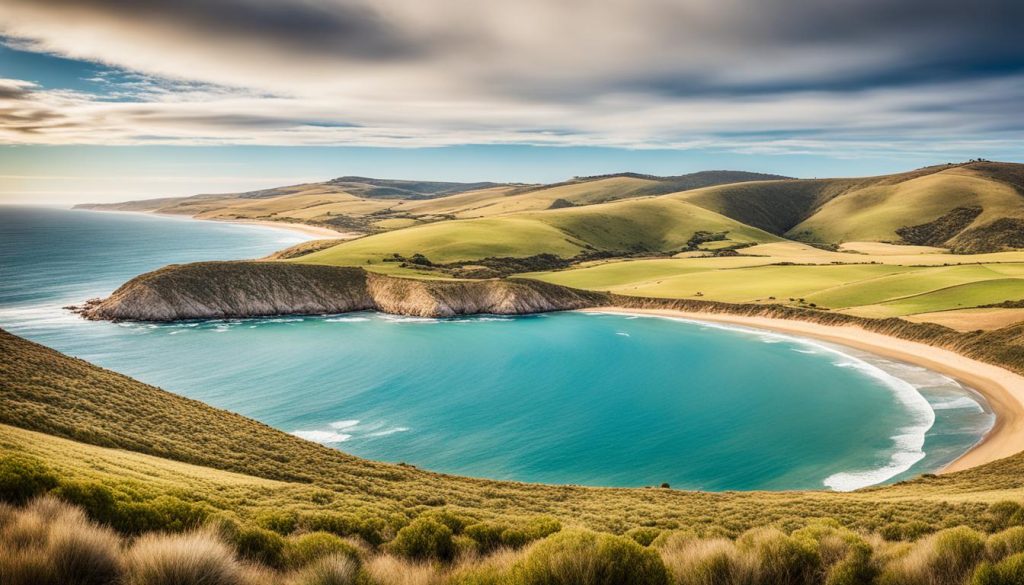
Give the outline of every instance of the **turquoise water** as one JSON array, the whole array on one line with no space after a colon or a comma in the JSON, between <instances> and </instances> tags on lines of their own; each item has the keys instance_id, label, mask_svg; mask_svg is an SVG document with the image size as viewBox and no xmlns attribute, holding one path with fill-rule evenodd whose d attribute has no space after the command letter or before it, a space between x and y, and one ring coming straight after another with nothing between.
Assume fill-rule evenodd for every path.
<instances>
[{"instance_id":1,"label":"turquoise water","mask_svg":"<svg viewBox=\"0 0 1024 585\"><path fill-rule=\"evenodd\" d=\"M261 256L303 238L280 230L137 215L0 207L0 327L166 389L250 416L280 429L368 458L407 463L438 471L503 479L596 485L639 486L669 482L674 488L725 489L853 488L938 469L977 442L993 420L970 391L940 374L845 348L754 330L622 315L567 313L512 318L491 316L444 320L403 318L370 313L153 325L84 322L60 307L107 293L133 275L173 262Z\"/></svg>"}]
</instances>

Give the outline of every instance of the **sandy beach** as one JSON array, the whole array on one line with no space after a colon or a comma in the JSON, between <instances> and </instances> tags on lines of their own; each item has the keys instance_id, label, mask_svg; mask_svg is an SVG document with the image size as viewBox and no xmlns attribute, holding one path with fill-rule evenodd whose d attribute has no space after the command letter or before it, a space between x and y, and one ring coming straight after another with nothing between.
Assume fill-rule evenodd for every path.
<instances>
[{"instance_id":1,"label":"sandy beach","mask_svg":"<svg viewBox=\"0 0 1024 585\"><path fill-rule=\"evenodd\" d=\"M192 218L207 221L214 221L226 223L234 223L286 229L321 239L352 239L363 235L349 232L340 232L324 227L298 223L264 220L247 220L239 219L235 220L219 219L210 219L195 217Z\"/></svg>"},{"instance_id":2,"label":"sandy beach","mask_svg":"<svg viewBox=\"0 0 1024 585\"><path fill-rule=\"evenodd\" d=\"M649 315L734 324L798 335L844 345L921 366L952 377L984 396L996 417L995 424L987 435L969 451L943 469L942 473L964 470L1016 454L1024 449L1024 377L999 367L962 356L952 351L875 333L853 326L827 326L805 321L669 310L633 309L608 307L584 310L594 312Z\"/></svg>"}]
</instances>

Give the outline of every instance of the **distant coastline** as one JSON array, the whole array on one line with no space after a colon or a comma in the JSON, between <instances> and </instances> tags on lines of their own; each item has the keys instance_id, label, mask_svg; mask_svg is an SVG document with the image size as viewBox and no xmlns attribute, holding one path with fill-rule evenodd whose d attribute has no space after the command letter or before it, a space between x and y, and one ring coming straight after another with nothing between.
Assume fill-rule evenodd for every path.
<instances>
[{"instance_id":1,"label":"distant coastline","mask_svg":"<svg viewBox=\"0 0 1024 585\"><path fill-rule=\"evenodd\" d=\"M856 326L826 325L799 320L665 309L649 309L614 307L585 308L583 311L656 316L700 321L726 323L798 335L848 346L924 367L957 379L982 396L996 417L993 427L974 447L942 469L940 473L950 473L975 467L1016 454L1024 449L1024 377L997 366L969 358L950 350L869 331Z\"/></svg>"},{"instance_id":2,"label":"distant coastline","mask_svg":"<svg viewBox=\"0 0 1024 585\"><path fill-rule=\"evenodd\" d=\"M320 239L352 239L361 235L356 233L348 232L342 232L321 226L302 223L266 220L201 218L196 216L161 212L157 211L137 210L107 209L85 205L77 205L72 209L108 213L124 213L162 216L203 221L261 226L266 227L284 229Z\"/></svg>"}]
</instances>

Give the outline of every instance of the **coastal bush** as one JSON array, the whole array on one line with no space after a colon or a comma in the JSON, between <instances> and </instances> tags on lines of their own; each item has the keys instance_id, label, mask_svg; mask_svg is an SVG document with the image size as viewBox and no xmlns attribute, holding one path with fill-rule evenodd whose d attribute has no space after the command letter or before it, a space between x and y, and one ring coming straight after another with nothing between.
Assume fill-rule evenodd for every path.
<instances>
[{"instance_id":1,"label":"coastal bush","mask_svg":"<svg viewBox=\"0 0 1024 585\"><path fill-rule=\"evenodd\" d=\"M360 561L360 553L356 548L336 535L324 532L315 532L293 537L288 540L284 550L285 564L290 567L297 568L302 567L324 558L331 557L345 557L357 565Z\"/></svg>"},{"instance_id":2,"label":"coastal bush","mask_svg":"<svg viewBox=\"0 0 1024 585\"><path fill-rule=\"evenodd\" d=\"M464 531L464 535L472 539L477 545L478 551L482 554L488 554L503 545L502 535L508 529L508 525L492 522L482 522L467 526Z\"/></svg>"},{"instance_id":3,"label":"coastal bush","mask_svg":"<svg viewBox=\"0 0 1024 585\"><path fill-rule=\"evenodd\" d=\"M886 524L880 528L879 532L886 540L891 540L914 541L928 534L935 532L935 528L930 524L917 520L912 520L905 522L894 522Z\"/></svg>"},{"instance_id":4,"label":"coastal bush","mask_svg":"<svg viewBox=\"0 0 1024 585\"><path fill-rule=\"evenodd\" d=\"M1019 553L1024 553L1024 527L1020 526L1015 526L993 535L988 538L986 542L986 552L989 559L994 561L998 561L1006 557Z\"/></svg>"},{"instance_id":5,"label":"coastal bush","mask_svg":"<svg viewBox=\"0 0 1024 585\"><path fill-rule=\"evenodd\" d=\"M283 510L263 510L256 515L254 520L257 525L264 528L286 536L295 531L299 520L299 516L296 512Z\"/></svg>"},{"instance_id":6,"label":"coastal bush","mask_svg":"<svg viewBox=\"0 0 1024 585\"><path fill-rule=\"evenodd\" d=\"M824 585L871 585L876 577L878 572L872 558L872 548L866 543L861 542L852 544L848 549L844 558L830 567L827 571L824 581Z\"/></svg>"},{"instance_id":7,"label":"coastal bush","mask_svg":"<svg viewBox=\"0 0 1024 585\"><path fill-rule=\"evenodd\" d=\"M1021 519L1022 509L1020 504L1014 501L1003 500L994 503L989 506L985 514L985 520L987 524L987 529L991 532L997 532L1016 524L1015 520Z\"/></svg>"},{"instance_id":8,"label":"coastal bush","mask_svg":"<svg viewBox=\"0 0 1024 585\"><path fill-rule=\"evenodd\" d=\"M383 544L388 539L387 535L390 529L387 521L379 517L367 517L329 512L319 512L300 516L298 520L298 525L307 530L328 532L340 536L358 536L370 544L376 546Z\"/></svg>"},{"instance_id":9,"label":"coastal bush","mask_svg":"<svg viewBox=\"0 0 1024 585\"><path fill-rule=\"evenodd\" d=\"M502 534L502 545L512 548L520 548L534 541L544 538L561 530L561 523L556 519L545 516L539 516L530 519L526 522L506 529Z\"/></svg>"},{"instance_id":10,"label":"coastal bush","mask_svg":"<svg viewBox=\"0 0 1024 585\"><path fill-rule=\"evenodd\" d=\"M983 536L976 531L966 527L957 527L941 531L916 542L906 554L887 564L879 579L880 585L959 585L963 583L983 558L985 551L985 541Z\"/></svg>"},{"instance_id":11,"label":"coastal bush","mask_svg":"<svg viewBox=\"0 0 1024 585\"><path fill-rule=\"evenodd\" d=\"M987 561L980 565L970 581L970 585L1019 585L1024 583L1024 553L1019 553L995 563Z\"/></svg>"},{"instance_id":12,"label":"coastal bush","mask_svg":"<svg viewBox=\"0 0 1024 585\"><path fill-rule=\"evenodd\" d=\"M475 523L476 519L461 515L446 509L440 509L430 511L420 515L419 517L432 519L446 526L456 535L461 534L468 525Z\"/></svg>"},{"instance_id":13,"label":"coastal bush","mask_svg":"<svg viewBox=\"0 0 1024 585\"><path fill-rule=\"evenodd\" d=\"M816 577L814 581L822 581L830 585L862 583L870 583L874 577L876 572L872 562L872 547L858 534L840 525L837 521L830 519L826 520L818 519L792 533L791 537L816 551L820 567L820 578Z\"/></svg>"},{"instance_id":14,"label":"coastal bush","mask_svg":"<svg viewBox=\"0 0 1024 585\"><path fill-rule=\"evenodd\" d=\"M447 526L433 519L423 517L415 520L400 530L393 541L388 546L389 552L414 560L436 560L449 561L455 556L455 547L452 530Z\"/></svg>"},{"instance_id":15,"label":"coastal bush","mask_svg":"<svg viewBox=\"0 0 1024 585\"><path fill-rule=\"evenodd\" d=\"M55 488L59 482L57 476L53 473L42 463L35 459L14 455L0 456L0 500L14 504L22 504L37 496L44 494Z\"/></svg>"},{"instance_id":16,"label":"coastal bush","mask_svg":"<svg viewBox=\"0 0 1024 585\"><path fill-rule=\"evenodd\" d=\"M193 532L173 535L148 534L139 538L127 555L127 568L126 585L174 585L191 584L214 585L239 585L242 581L243 569L234 556L231 549L210 532Z\"/></svg>"},{"instance_id":17,"label":"coastal bush","mask_svg":"<svg viewBox=\"0 0 1024 585\"><path fill-rule=\"evenodd\" d=\"M274 568L279 568L285 565L285 539L276 532L257 526L240 527L233 536L232 541L236 550L241 557L248 560L259 562Z\"/></svg>"},{"instance_id":18,"label":"coastal bush","mask_svg":"<svg viewBox=\"0 0 1024 585\"><path fill-rule=\"evenodd\" d=\"M560 532L534 544L511 570L511 580L518 585L668 585L668 573L661 559L655 551L641 546L631 539L610 534L578 530Z\"/></svg>"},{"instance_id":19,"label":"coastal bush","mask_svg":"<svg viewBox=\"0 0 1024 585\"><path fill-rule=\"evenodd\" d=\"M637 527L626 531L625 536L632 539L643 546L650 546L658 536L662 533L661 529L649 527Z\"/></svg>"},{"instance_id":20,"label":"coastal bush","mask_svg":"<svg viewBox=\"0 0 1024 585\"><path fill-rule=\"evenodd\" d=\"M819 555L815 547L806 541L792 537L775 528L762 528L748 531L737 540L737 546L740 551L751 556L751 561L756 568L756 580L761 583L770 583L776 585L802 585L814 583L815 579L821 570L821 563Z\"/></svg>"}]
</instances>

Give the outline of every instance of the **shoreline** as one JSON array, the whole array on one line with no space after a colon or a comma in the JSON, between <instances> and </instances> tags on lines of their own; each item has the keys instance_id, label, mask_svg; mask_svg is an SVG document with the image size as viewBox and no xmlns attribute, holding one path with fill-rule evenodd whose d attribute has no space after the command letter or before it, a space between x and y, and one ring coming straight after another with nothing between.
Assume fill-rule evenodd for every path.
<instances>
[{"instance_id":1,"label":"shoreline","mask_svg":"<svg viewBox=\"0 0 1024 585\"><path fill-rule=\"evenodd\" d=\"M948 350L917 342L908 341L868 331L856 326L829 326L798 320L709 313L664 309L634 309L610 306L584 309L580 311L656 316L733 324L792 334L839 344L920 366L950 376L984 398L995 417L994 425L972 448L945 466L939 473L949 473L969 469L1016 454L1024 450L1024 377L999 367L972 359Z\"/></svg>"},{"instance_id":2,"label":"shoreline","mask_svg":"<svg viewBox=\"0 0 1024 585\"><path fill-rule=\"evenodd\" d=\"M152 211L141 211L110 209L98 209L86 207L71 207L72 210L105 213L138 214L190 220L258 226L276 228L296 232L319 239L332 239L345 240L357 238L363 235L351 232L342 232L329 228L294 222L289 222L266 220L244 219L229 219L201 218L193 215Z\"/></svg>"},{"instance_id":3,"label":"shoreline","mask_svg":"<svg viewBox=\"0 0 1024 585\"><path fill-rule=\"evenodd\" d=\"M329 239L346 240L356 238L363 235L349 232L340 232L329 228L300 223L264 220L199 218L195 216L186 216L190 219L201 221L207 221L245 225L250 225L284 229L310 236L316 236L316 239ZM148 212L160 215L175 215L155 212Z\"/></svg>"}]
</instances>

